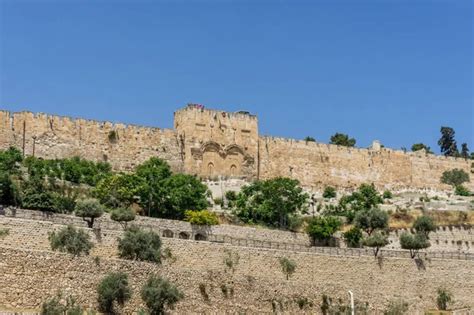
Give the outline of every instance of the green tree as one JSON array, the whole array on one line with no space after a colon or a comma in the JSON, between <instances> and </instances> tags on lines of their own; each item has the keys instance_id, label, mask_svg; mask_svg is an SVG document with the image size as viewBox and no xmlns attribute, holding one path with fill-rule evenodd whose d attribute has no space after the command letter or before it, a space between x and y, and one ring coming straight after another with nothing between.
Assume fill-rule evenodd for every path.
<instances>
[{"instance_id":1,"label":"green tree","mask_svg":"<svg viewBox=\"0 0 474 315\"><path fill-rule=\"evenodd\" d=\"M304 141L309 142L316 142L315 138L311 137L312 136L308 136L304 138Z\"/></svg>"},{"instance_id":2,"label":"green tree","mask_svg":"<svg viewBox=\"0 0 474 315\"><path fill-rule=\"evenodd\" d=\"M308 234L311 238L314 244L320 243L325 246L328 245L335 232L339 230L342 225L341 220L336 217L328 216L319 216L311 219L308 224L306 230Z\"/></svg>"},{"instance_id":3,"label":"green tree","mask_svg":"<svg viewBox=\"0 0 474 315\"><path fill-rule=\"evenodd\" d=\"M462 143L461 147L461 151L460 155L462 158L469 159L469 150L467 144L468 143Z\"/></svg>"},{"instance_id":4,"label":"green tree","mask_svg":"<svg viewBox=\"0 0 474 315\"><path fill-rule=\"evenodd\" d=\"M440 147L441 153L445 155L446 156L456 156L459 154L456 141L455 140L455 132L453 128L443 126L440 130L441 134L441 138L439 139L438 144Z\"/></svg>"},{"instance_id":5,"label":"green tree","mask_svg":"<svg viewBox=\"0 0 474 315\"><path fill-rule=\"evenodd\" d=\"M466 182L470 182L469 174L464 171L465 170L455 168L455 169L444 171L442 175L441 180L442 183L450 185L454 187L461 185Z\"/></svg>"},{"instance_id":6,"label":"green tree","mask_svg":"<svg viewBox=\"0 0 474 315\"><path fill-rule=\"evenodd\" d=\"M72 225L68 225L68 226L56 232L54 231L49 234L48 238L50 242L51 249L54 251L58 250L62 252L66 252L71 254L75 256L80 256L81 254L88 255L93 245L88 234L82 230L74 228Z\"/></svg>"},{"instance_id":7,"label":"green tree","mask_svg":"<svg viewBox=\"0 0 474 315\"><path fill-rule=\"evenodd\" d=\"M363 239L363 245L374 248L373 249L374 255L376 258L378 254L380 249L381 248L385 246L389 243L388 238L385 234L379 231L376 231L371 235Z\"/></svg>"},{"instance_id":8,"label":"green tree","mask_svg":"<svg viewBox=\"0 0 474 315\"><path fill-rule=\"evenodd\" d=\"M334 187L330 186L326 186L323 193L323 198L335 198L337 195L336 189Z\"/></svg>"},{"instance_id":9,"label":"green tree","mask_svg":"<svg viewBox=\"0 0 474 315\"><path fill-rule=\"evenodd\" d=\"M387 190L386 189L383 193L382 197L384 198L382 199L392 199L393 197L393 195L391 191Z\"/></svg>"},{"instance_id":10,"label":"green tree","mask_svg":"<svg viewBox=\"0 0 474 315\"><path fill-rule=\"evenodd\" d=\"M216 214L207 210L193 211L195 210L188 210L186 211L185 212L185 216L184 220L192 224L199 225L209 225L207 226L215 225L219 224L219 222Z\"/></svg>"},{"instance_id":11,"label":"green tree","mask_svg":"<svg viewBox=\"0 0 474 315\"><path fill-rule=\"evenodd\" d=\"M0 151L0 172L5 172L10 174L13 173L17 173L19 170L19 165L22 161L23 159L21 151L11 146L8 150Z\"/></svg>"},{"instance_id":12,"label":"green tree","mask_svg":"<svg viewBox=\"0 0 474 315\"><path fill-rule=\"evenodd\" d=\"M444 288L438 288L437 291L437 301L436 299L438 309L441 310L446 311L449 303L451 303L454 301L453 296L453 294L451 292Z\"/></svg>"},{"instance_id":13,"label":"green tree","mask_svg":"<svg viewBox=\"0 0 474 315\"><path fill-rule=\"evenodd\" d=\"M354 226L349 230L343 233L343 236L346 243L348 247L357 248L361 247L363 236L362 230L359 228Z\"/></svg>"},{"instance_id":14,"label":"green tree","mask_svg":"<svg viewBox=\"0 0 474 315\"><path fill-rule=\"evenodd\" d=\"M428 240L429 237L429 233L432 232L436 231L436 225L432 217L425 215L421 215L423 216L418 217L413 224L413 227L417 233L424 235Z\"/></svg>"},{"instance_id":15,"label":"green tree","mask_svg":"<svg viewBox=\"0 0 474 315\"><path fill-rule=\"evenodd\" d=\"M355 214L363 210L366 210L374 207L379 204L383 203L383 198L378 192L373 184L361 184L358 189L358 190L347 196L343 196L339 201L339 209L344 211L341 213L347 217L349 222L352 222L355 216Z\"/></svg>"},{"instance_id":16,"label":"green tree","mask_svg":"<svg viewBox=\"0 0 474 315\"><path fill-rule=\"evenodd\" d=\"M127 274L120 272L114 273L109 273L102 279L97 288L99 309L102 312L110 314L113 313L114 302L122 306L131 298L132 292L129 286Z\"/></svg>"},{"instance_id":17,"label":"green tree","mask_svg":"<svg viewBox=\"0 0 474 315\"><path fill-rule=\"evenodd\" d=\"M282 272L286 275L286 279L289 280L289 277L295 272L296 268L296 262L286 257L281 257L279 260L281 268L282 268Z\"/></svg>"},{"instance_id":18,"label":"green tree","mask_svg":"<svg viewBox=\"0 0 474 315\"><path fill-rule=\"evenodd\" d=\"M145 231L136 226L127 227L123 237L119 239L118 249L120 258L123 258L133 260L148 261L157 263L161 263L161 240L159 235L152 231Z\"/></svg>"},{"instance_id":19,"label":"green tree","mask_svg":"<svg viewBox=\"0 0 474 315\"><path fill-rule=\"evenodd\" d=\"M430 147L422 143L417 143L412 145L411 149L413 152L418 151L423 149L429 154L433 154Z\"/></svg>"},{"instance_id":20,"label":"green tree","mask_svg":"<svg viewBox=\"0 0 474 315\"><path fill-rule=\"evenodd\" d=\"M83 218L83 220L87 222L89 228L92 228L94 223L95 219L101 217L104 212L104 208L97 199L90 198L88 199L79 200L76 204L75 211L75 215Z\"/></svg>"},{"instance_id":21,"label":"green tree","mask_svg":"<svg viewBox=\"0 0 474 315\"><path fill-rule=\"evenodd\" d=\"M142 299L145 303L148 308L151 315L163 315L166 309L174 309L174 305L180 300L184 297L183 293L175 286L166 279L162 278L158 276L152 275L148 279L144 286L142 287L141 291L141 295Z\"/></svg>"},{"instance_id":22,"label":"green tree","mask_svg":"<svg viewBox=\"0 0 474 315\"><path fill-rule=\"evenodd\" d=\"M402 249L406 249L411 251L410 252L411 258L416 258L414 257L418 254L419 250L427 248L431 245L430 244L427 238L424 234L419 233L413 234L407 233L409 232L405 232L400 235L400 244Z\"/></svg>"},{"instance_id":23,"label":"green tree","mask_svg":"<svg viewBox=\"0 0 474 315\"><path fill-rule=\"evenodd\" d=\"M125 230L126 226L127 228L127 224L135 219L135 212L130 208L126 208L123 207L114 209L110 212L110 216L112 220L117 222L121 224Z\"/></svg>"},{"instance_id":24,"label":"green tree","mask_svg":"<svg viewBox=\"0 0 474 315\"><path fill-rule=\"evenodd\" d=\"M357 213L354 219L355 226L363 230L370 236L375 230L380 229L385 229L388 227L388 223L389 217L388 213L378 208L372 208L370 209L362 210Z\"/></svg>"},{"instance_id":25,"label":"green tree","mask_svg":"<svg viewBox=\"0 0 474 315\"><path fill-rule=\"evenodd\" d=\"M297 180L279 177L267 180L257 181L244 187L238 195L234 212L241 220L247 223L256 223L285 229L288 228L292 216L296 216L298 210L305 211L306 202L308 195L304 193Z\"/></svg>"},{"instance_id":26,"label":"green tree","mask_svg":"<svg viewBox=\"0 0 474 315\"><path fill-rule=\"evenodd\" d=\"M197 210L205 210L209 205L207 198L208 194L209 194L207 186L202 183L197 177L183 174L174 174L163 181L166 196L163 208L159 209L157 213L159 217L183 220L185 211L190 209Z\"/></svg>"},{"instance_id":27,"label":"green tree","mask_svg":"<svg viewBox=\"0 0 474 315\"><path fill-rule=\"evenodd\" d=\"M135 174L126 174L121 173L109 175L103 178L99 181L93 191L93 195L100 200L101 203L110 208L129 207L132 203L140 201L141 206L146 209L144 204L148 200L141 201L141 199L148 198L147 188L145 180Z\"/></svg>"},{"instance_id":28,"label":"green tree","mask_svg":"<svg viewBox=\"0 0 474 315\"><path fill-rule=\"evenodd\" d=\"M356 142L357 141L353 138L350 138L347 134L337 133L335 133L335 134L331 136L330 141L331 144L345 146L350 147L354 147Z\"/></svg>"}]
</instances>

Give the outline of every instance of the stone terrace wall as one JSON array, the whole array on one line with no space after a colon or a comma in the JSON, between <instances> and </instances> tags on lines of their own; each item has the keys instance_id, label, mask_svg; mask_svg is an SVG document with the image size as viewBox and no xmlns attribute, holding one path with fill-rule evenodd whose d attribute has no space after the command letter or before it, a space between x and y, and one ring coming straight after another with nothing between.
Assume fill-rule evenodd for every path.
<instances>
[{"instance_id":1,"label":"stone terrace wall","mask_svg":"<svg viewBox=\"0 0 474 315\"><path fill-rule=\"evenodd\" d=\"M11 113L7 111L0 111L0 150L5 149L12 145L24 151L26 155L33 155L50 159L77 156L96 161L109 161L116 170L128 170L151 157L155 156L165 159L175 171L182 171L183 162L175 130L145 127L71 118L44 114L34 114L30 112ZM114 130L118 136L116 141L111 141L108 134Z\"/></svg>"},{"instance_id":2,"label":"stone terrace wall","mask_svg":"<svg viewBox=\"0 0 474 315\"><path fill-rule=\"evenodd\" d=\"M181 233L186 233L189 238L194 239L198 233L212 241L238 242L246 246L252 246L254 241L285 244L298 246L310 246L310 240L306 234L277 230L230 225L222 225L200 228L183 221L160 219L137 216L134 224L153 229L163 235L163 231L171 232L173 238L179 238ZM438 226L437 231L430 233L431 246L427 251L448 252L474 253L474 230L468 226ZM15 219L24 219L37 221L45 226L72 224L81 227L87 227L86 223L80 218L70 215L47 213L33 210L17 209L14 214L11 208L6 208L6 217L0 216L0 226L6 222L16 222ZM96 220L95 226L109 233L122 230L122 226L109 218L107 214ZM400 250L399 235L406 230L399 230L390 232L389 243L386 248ZM45 239L45 246L37 249L45 249L50 245ZM24 233L30 233L27 228ZM344 247L344 242L339 243ZM256 243L255 245L266 245Z\"/></svg>"},{"instance_id":3,"label":"stone terrace wall","mask_svg":"<svg viewBox=\"0 0 474 315\"><path fill-rule=\"evenodd\" d=\"M168 278L184 291L185 299L177 305L176 313L183 314L208 313L223 313L272 314L272 302L281 303L287 313L303 313L297 307L295 301L298 297L307 297L315 306L307 309L307 313L318 313L322 294L347 299L347 291L351 289L358 300L369 302L371 309L383 309L391 298L402 298L411 304L410 314L423 314L421 310L435 307L436 288L443 286L454 292L457 307L465 306L474 307L472 296L474 289L474 262L430 259L422 266L409 259L384 258L382 262L369 257L334 257L284 251L245 248L205 242L186 241L173 239L166 242L176 258L175 262L166 261L162 266L114 259L101 259L98 263L91 257L73 258L64 254L8 248L0 246L0 307L11 309L38 309L43 300L53 295L59 290L75 296L80 304L92 308L96 307L96 288L99 281L107 272L120 270L128 273L134 293L133 298L126 306L124 313L129 314L143 305L139 298L139 289L149 274L157 273ZM296 273L287 281L281 271L279 261L280 257L288 257L297 262ZM235 272L226 271L223 261L229 250L240 255L240 259ZM225 299L221 289L223 285L233 289L233 295ZM199 288L202 283L209 295L209 301L204 301Z\"/></svg>"},{"instance_id":4,"label":"stone terrace wall","mask_svg":"<svg viewBox=\"0 0 474 315\"><path fill-rule=\"evenodd\" d=\"M471 165L472 160L467 160L441 156L429 155L420 152L412 153L382 148L379 150L352 148L334 145L270 137L260 137L259 151L260 161L260 178L270 178L278 176L285 176L298 179L305 186L320 189L327 185L343 188L354 188L363 183L373 183L380 189L386 188L395 190L404 188L419 189L448 190L449 186L440 184L440 178L443 172L455 168L459 168L464 170L472 176L474 169ZM474 190L474 180L468 186Z\"/></svg>"}]
</instances>

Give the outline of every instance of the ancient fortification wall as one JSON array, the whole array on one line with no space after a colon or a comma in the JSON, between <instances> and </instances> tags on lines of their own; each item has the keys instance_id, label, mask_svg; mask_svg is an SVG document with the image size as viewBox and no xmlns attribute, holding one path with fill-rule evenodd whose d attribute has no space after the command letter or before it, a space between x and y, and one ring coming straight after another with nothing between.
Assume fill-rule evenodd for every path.
<instances>
[{"instance_id":1,"label":"ancient fortification wall","mask_svg":"<svg viewBox=\"0 0 474 315\"><path fill-rule=\"evenodd\" d=\"M452 291L456 300L456 307L474 307L471 294L474 290L474 262L470 260L457 260L431 258L418 263L412 259L386 257L379 261L370 256L359 256L323 255L312 252L254 248L219 243L163 238L163 246L171 249L175 261L167 260L161 267L153 264L125 261L116 258L117 239L123 232L119 230L102 230L98 232L85 228L95 245L90 257L73 258L67 255L49 252L48 233L65 226L50 222L7 218L3 217L1 226L9 228L11 232L0 243L0 309L38 309L43 301L60 290L76 297L79 303L90 308L96 308L96 288L99 281L107 272L120 270L128 273L135 297L126 305L124 313L129 314L143 305L139 297L139 290L149 274L156 273L168 278L184 291L185 299L178 304L176 311L180 314L238 312L253 314L272 313L274 304L279 310L280 304L287 313L301 313L295 301L299 298L307 298L315 305L306 309L307 313L319 313L319 305L323 294L347 299L347 291L351 289L358 300L369 302L372 310L383 310L390 299L400 298L411 304L410 314L422 314L423 309L435 307L436 288L443 286ZM286 281L278 259L282 257L287 257L297 262L296 273ZM225 269L224 259L229 251L240 256L234 272ZM205 286L210 300L204 301L199 286ZM229 290L227 298L222 290L224 286Z\"/></svg>"},{"instance_id":2,"label":"ancient fortification wall","mask_svg":"<svg viewBox=\"0 0 474 315\"><path fill-rule=\"evenodd\" d=\"M448 186L440 184L440 178L443 172L455 168L460 168L471 174L471 161L449 157L431 155L420 152L411 153L383 148L362 149L288 139L268 137L260 137L260 175L263 179L278 176L286 176L296 178L305 186L319 188L330 185L342 188L353 188L363 183L375 183L379 188L400 189L406 188L417 189L448 189Z\"/></svg>"},{"instance_id":3,"label":"ancient fortification wall","mask_svg":"<svg viewBox=\"0 0 474 315\"><path fill-rule=\"evenodd\" d=\"M109 161L116 170L129 170L151 157L156 156L167 160L175 171L182 171L182 164L180 150L174 130L163 129L111 123L41 114L35 114L28 112L12 113L5 111L0 111L0 149L4 149L10 146L14 146L24 151L25 155L33 155L45 158L60 158L78 156L96 161Z\"/></svg>"},{"instance_id":4,"label":"ancient fortification wall","mask_svg":"<svg viewBox=\"0 0 474 315\"><path fill-rule=\"evenodd\" d=\"M204 177L232 176L249 180L279 176L287 176L298 179L305 187L319 189L327 185L351 189L362 183L371 182L380 188L401 189L408 187L414 189L445 190L451 188L439 183L443 171L455 168L461 168L470 174L474 173L472 161L447 157L428 155L422 152L408 153L374 146L370 149L351 148L305 141L259 136L257 117L245 112L232 113L205 109L197 105L191 105L177 111L174 116L174 130L170 130L77 119L25 112L15 113L0 110L0 150L12 145L21 149L27 154L47 158L70 157L76 155L97 161L109 161L116 170L129 170L153 155L167 160L174 170ZM474 190L474 180L468 186Z\"/></svg>"}]
</instances>

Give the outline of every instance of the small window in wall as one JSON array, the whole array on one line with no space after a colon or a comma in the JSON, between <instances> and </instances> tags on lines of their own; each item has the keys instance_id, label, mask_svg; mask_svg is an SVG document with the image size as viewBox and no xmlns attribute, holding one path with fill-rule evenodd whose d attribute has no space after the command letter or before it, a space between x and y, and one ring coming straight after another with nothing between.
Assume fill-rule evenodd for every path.
<instances>
[{"instance_id":1,"label":"small window in wall","mask_svg":"<svg viewBox=\"0 0 474 315\"><path fill-rule=\"evenodd\" d=\"M207 239L208 238L204 235L199 233L195 235L195 240L200 241L206 241Z\"/></svg>"},{"instance_id":2,"label":"small window in wall","mask_svg":"<svg viewBox=\"0 0 474 315\"><path fill-rule=\"evenodd\" d=\"M231 164L230 171L231 176L235 176L237 172L237 168L236 165L233 164L232 166Z\"/></svg>"},{"instance_id":3,"label":"small window in wall","mask_svg":"<svg viewBox=\"0 0 474 315\"><path fill-rule=\"evenodd\" d=\"M179 234L179 238L182 239L189 239L189 234L185 232L180 232Z\"/></svg>"},{"instance_id":4,"label":"small window in wall","mask_svg":"<svg viewBox=\"0 0 474 315\"><path fill-rule=\"evenodd\" d=\"M163 237L172 238L174 237L174 235L173 231L169 230L164 230L162 234Z\"/></svg>"},{"instance_id":5,"label":"small window in wall","mask_svg":"<svg viewBox=\"0 0 474 315\"><path fill-rule=\"evenodd\" d=\"M213 175L214 169L214 165L211 161L208 165L208 173L211 177Z\"/></svg>"}]
</instances>

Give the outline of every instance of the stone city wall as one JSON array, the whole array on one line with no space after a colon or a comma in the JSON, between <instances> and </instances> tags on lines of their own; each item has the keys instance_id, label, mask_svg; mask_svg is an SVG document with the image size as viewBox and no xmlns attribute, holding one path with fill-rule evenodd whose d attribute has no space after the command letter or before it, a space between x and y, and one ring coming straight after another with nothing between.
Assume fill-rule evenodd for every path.
<instances>
[{"instance_id":1,"label":"stone city wall","mask_svg":"<svg viewBox=\"0 0 474 315\"><path fill-rule=\"evenodd\" d=\"M421 152L411 153L383 148L378 144L369 149L354 148L288 139L259 136L257 117L246 113L230 113L189 106L175 112L175 130L163 129L102 122L26 112L16 113L0 110L0 149L16 146L29 155L47 158L59 158L77 156L96 161L109 161L115 170L129 170L152 156L160 157L168 162L174 171L183 172L207 178L226 177L242 178L248 181L258 178L264 179L279 176L288 176L299 180L307 188L318 191L328 184L343 189L352 189L363 183L373 183L381 189L401 190L406 189L451 190L448 186L439 183L442 172L458 167L472 175L474 168L472 160L430 155ZM466 186L474 191L474 180Z\"/></svg>"},{"instance_id":2,"label":"stone city wall","mask_svg":"<svg viewBox=\"0 0 474 315\"><path fill-rule=\"evenodd\" d=\"M182 171L182 163L179 144L174 130L145 127L82 119L75 119L39 113L35 114L30 112L11 113L7 111L0 111L0 149L7 149L10 145L25 151L25 155L34 155L39 157L51 159L77 156L96 161L109 161L115 170L129 170L151 157L155 156L165 159L175 171Z\"/></svg>"},{"instance_id":3,"label":"stone city wall","mask_svg":"<svg viewBox=\"0 0 474 315\"><path fill-rule=\"evenodd\" d=\"M459 168L465 170L468 174L472 174L474 170L471 160L425 154L422 152L406 153L402 151L383 148L370 149L352 148L334 145L280 138L268 137L260 137L260 178L269 178L280 176L292 177L299 180L303 185L317 190L329 185L341 188L354 188L363 183L373 183L380 189L400 190L405 188L414 189L448 190L450 187L439 182L443 171ZM466 185L474 190L474 181Z\"/></svg>"}]
</instances>

